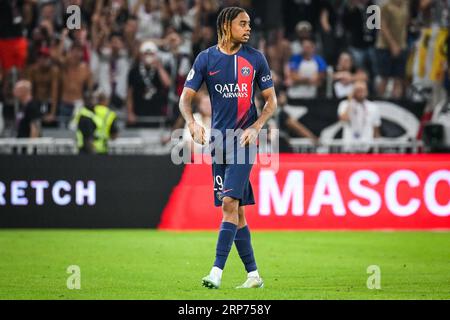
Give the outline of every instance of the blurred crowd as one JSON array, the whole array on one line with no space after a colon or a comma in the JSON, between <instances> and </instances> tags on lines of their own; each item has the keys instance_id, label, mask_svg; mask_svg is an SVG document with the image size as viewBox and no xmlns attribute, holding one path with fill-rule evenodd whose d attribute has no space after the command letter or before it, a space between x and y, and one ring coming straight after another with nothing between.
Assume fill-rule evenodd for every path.
<instances>
[{"instance_id":1,"label":"blurred crowd","mask_svg":"<svg viewBox=\"0 0 450 320\"><path fill-rule=\"evenodd\" d=\"M277 6L279 22L268 21L271 16L266 5L267 1L233 0L0 0L0 111L6 121L13 119L12 123L39 124L35 129L22 131L21 136L39 136L39 126L68 126L75 113L86 104L95 103L100 95L128 126L162 124L171 127L183 127L182 120L179 116L178 101L185 79L197 54L216 43L216 18L222 7L237 6L245 8L252 18L252 30L251 45L264 52L271 68L277 91L284 99L346 98L353 93L354 84L362 81L367 83L368 96L395 99L406 98L413 81L414 49L423 29L435 25L448 29L449 0L284 0ZM80 8L80 27L72 30L67 28L67 22L75 11L67 11L74 5ZM380 29L376 27L377 20L370 21L373 11L367 13L367 7L377 4L381 10ZM208 114L204 91L197 100L201 114ZM448 74L444 71L441 77L442 84ZM308 130L301 133L308 137Z\"/></svg>"}]
</instances>

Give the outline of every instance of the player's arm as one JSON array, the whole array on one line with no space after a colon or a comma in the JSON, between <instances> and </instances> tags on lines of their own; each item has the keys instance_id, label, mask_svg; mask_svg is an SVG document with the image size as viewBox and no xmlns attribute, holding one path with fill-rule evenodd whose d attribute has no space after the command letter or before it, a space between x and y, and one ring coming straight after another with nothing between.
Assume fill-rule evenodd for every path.
<instances>
[{"instance_id":1,"label":"player's arm","mask_svg":"<svg viewBox=\"0 0 450 320\"><path fill-rule=\"evenodd\" d=\"M201 144L206 144L206 138L205 129L199 124L195 120L193 116L192 107L192 102L196 94L196 91L188 87L184 87L183 91L180 98L179 107L180 111L188 126L191 135L194 141Z\"/></svg>"},{"instance_id":2,"label":"player's arm","mask_svg":"<svg viewBox=\"0 0 450 320\"><path fill-rule=\"evenodd\" d=\"M187 77L184 88L180 97L179 106L180 111L188 126L191 136L195 142L202 144L206 144L206 138L205 129L199 124L195 120L193 116L192 107L192 102L197 92L200 88L204 80L204 76L206 72L207 57L205 52L201 52L197 57Z\"/></svg>"},{"instance_id":3,"label":"player's arm","mask_svg":"<svg viewBox=\"0 0 450 320\"><path fill-rule=\"evenodd\" d=\"M252 126L245 130L241 137L240 142L242 146L250 144L255 142L260 131L267 121L271 118L275 111L277 107L277 100L274 88L270 87L261 92L263 98L265 102L263 109L259 117Z\"/></svg>"}]
</instances>

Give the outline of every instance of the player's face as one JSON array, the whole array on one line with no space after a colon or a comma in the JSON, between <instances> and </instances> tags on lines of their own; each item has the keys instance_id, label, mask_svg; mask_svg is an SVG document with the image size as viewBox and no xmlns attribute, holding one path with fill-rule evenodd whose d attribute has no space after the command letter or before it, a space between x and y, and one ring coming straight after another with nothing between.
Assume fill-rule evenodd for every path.
<instances>
[{"instance_id":1,"label":"player's face","mask_svg":"<svg viewBox=\"0 0 450 320\"><path fill-rule=\"evenodd\" d=\"M244 12L242 12L233 20L231 25L232 29L231 31L232 37L233 42L246 43L249 41L251 29L250 24L250 18L248 14Z\"/></svg>"}]
</instances>

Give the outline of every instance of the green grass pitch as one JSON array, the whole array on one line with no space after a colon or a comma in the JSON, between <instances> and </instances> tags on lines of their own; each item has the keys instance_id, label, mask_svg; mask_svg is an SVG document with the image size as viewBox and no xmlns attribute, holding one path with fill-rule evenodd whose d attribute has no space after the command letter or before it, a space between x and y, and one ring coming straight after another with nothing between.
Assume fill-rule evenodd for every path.
<instances>
[{"instance_id":1,"label":"green grass pitch","mask_svg":"<svg viewBox=\"0 0 450 320\"><path fill-rule=\"evenodd\" d=\"M259 270L265 281L265 288L241 291L233 288L245 280L246 273L234 247L225 269L221 288L217 291L201 287L201 278L208 273L213 261L217 234L213 232L166 232L150 230L0 230L0 299L219 299L421 299L450 299L450 232L253 232L253 242ZM81 290L68 290L66 283L70 275L66 272L68 265L79 265L81 272ZM371 265L379 265L381 272L381 290L368 290L366 283L369 275L366 268Z\"/></svg>"}]
</instances>

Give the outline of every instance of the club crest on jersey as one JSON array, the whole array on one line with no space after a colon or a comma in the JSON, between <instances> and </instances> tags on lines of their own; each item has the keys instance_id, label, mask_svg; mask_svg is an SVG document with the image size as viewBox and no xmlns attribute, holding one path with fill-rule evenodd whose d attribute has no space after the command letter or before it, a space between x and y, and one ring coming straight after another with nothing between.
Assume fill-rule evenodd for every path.
<instances>
[{"instance_id":1,"label":"club crest on jersey","mask_svg":"<svg viewBox=\"0 0 450 320\"><path fill-rule=\"evenodd\" d=\"M251 71L249 67L245 66L241 68L241 74L244 76L248 76L250 75L250 71Z\"/></svg>"}]
</instances>

